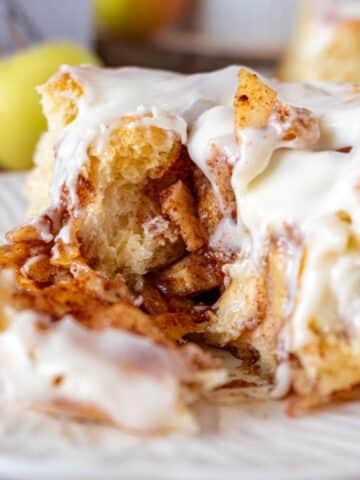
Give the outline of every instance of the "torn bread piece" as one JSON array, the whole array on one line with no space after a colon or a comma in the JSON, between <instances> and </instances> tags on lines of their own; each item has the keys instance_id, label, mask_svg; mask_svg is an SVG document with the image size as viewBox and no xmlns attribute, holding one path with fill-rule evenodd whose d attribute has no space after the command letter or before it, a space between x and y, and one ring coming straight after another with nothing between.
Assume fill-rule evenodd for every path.
<instances>
[{"instance_id":1,"label":"torn bread piece","mask_svg":"<svg viewBox=\"0 0 360 480\"><path fill-rule=\"evenodd\" d=\"M0 248L1 323L0 352L2 363L0 378L2 400L61 417L67 416L77 420L104 423L139 434L160 434L178 432L195 433L199 426L190 406L208 391L223 383L227 376L219 362L193 344L181 345L183 335L200 330L186 314L149 315L137 308L141 299L133 294L119 275L111 280L96 272L79 260L68 268L52 265L48 246L40 240L21 240L21 229L14 234L16 241ZM49 276L44 276L44 265Z\"/></svg>"},{"instance_id":2,"label":"torn bread piece","mask_svg":"<svg viewBox=\"0 0 360 480\"><path fill-rule=\"evenodd\" d=\"M29 183L32 220L8 235L9 244L2 249L0 264L16 273L15 295L17 310L29 309L61 323L70 317L93 338L115 330L142 337L166 350L185 354L187 347L203 352L188 341L224 348L269 384L273 396L282 397L292 389L300 399L311 399L311 404L326 402L339 391L352 389L360 380L358 351L357 306L357 200L360 94L353 86L293 84L282 84L236 66L209 73L189 76L134 68L109 70L85 67L64 67L40 89L50 129L39 148L36 166ZM195 389L199 394L226 381L217 361L208 358L196 366L212 379ZM44 189L47 180L50 196L39 201L36 191ZM52 172L39 185L42 171ZM182 388L193 382L176 381Z\"/></svg>"},{"instance_id":3,"label":"torn bread piece","mask_svg":"<svg viewBox=\"0 0 360 480\"><path fill-rule=\"evenodd\" d=\"M154 342L148 338L110 327L93 332L69 315L54 322L32 310L17 311L8 309L5 314L8 321L7 329L0 336L0 354L3 362L1 377L3 400L53 415L70 417L76 420L104 423L136 433L157 434L175 432L193 433L198 430L196 419L192 414L190 406L198 397L200 393L212 388L223 378L215 373L215 363L208 362L196 347L171 348Z\"/></svg>"}]
</instances>

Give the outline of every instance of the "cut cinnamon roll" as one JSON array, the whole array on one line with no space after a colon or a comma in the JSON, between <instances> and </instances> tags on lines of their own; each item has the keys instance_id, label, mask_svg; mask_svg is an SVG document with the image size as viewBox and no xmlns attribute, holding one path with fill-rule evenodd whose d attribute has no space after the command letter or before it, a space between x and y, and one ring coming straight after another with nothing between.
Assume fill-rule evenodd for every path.
<instances>
[{"instance_id":1,"label":"cut cinnamon roll","mask_svg":"<svg viewBox=\"0 0 360 480\"><path fill-rule=\"evenodd\" d=\"M206 345L231 351L245 367L268 381L274 396L281 397L294 390L300 405L314 405L329 401L337 392L350 391L360 380L359 328L357 324L360 269L358 202L360 118L360 93L352 86L287 84L267 80L244 68L232 67L211 73L188 76L173 73L132 68L106 70L83 66L75 68L64 67L40 89L49 128L38 148L35 168L28 183L30 221L8 234L8 244L0 249L0 264L5 274L13 276L3 300L3 332L0 336L0 352L16 342L19 355L32 351L26 361L39 389L31 389L12 379L21 367L14 349L4 365L4 383L11 384L14 397L56 414L63 412L80 418L107 421L138 431L168 431L189 424L192 400L213 388L227 385L226 365L201 350ZM169 400L164 408L151 410L158 395ZM131 388L132 382L143 382L139 391ZM80 361L72 369L72 356ZM126 400L133 404L127 415ZM32 318L24 319L24 309ZM14 376L6 376L9 366ZM158 384L165 376L166 386Z\"/></svg>"}]
</instances>

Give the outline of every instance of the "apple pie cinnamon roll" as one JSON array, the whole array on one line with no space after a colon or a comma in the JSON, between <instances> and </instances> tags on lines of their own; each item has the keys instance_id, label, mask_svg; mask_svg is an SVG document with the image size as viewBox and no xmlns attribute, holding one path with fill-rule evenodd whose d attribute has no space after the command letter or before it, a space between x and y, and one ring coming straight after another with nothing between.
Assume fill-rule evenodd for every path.
<instances>
[{"instance_id":1,"label":"apple pie cinnamon roll","mask_svg":"<svg viewBox=\"0 0 360 480\"><path fill-rule=\"evenodd\" d=\"M286 81L317 81L324 80L328 81L349 82L360 85L360 5L358 0L301 0L300 5L300 13L297 28L289 50L286 55L279 73L282 79Z\"/></svg>"},{"instance_id":2,"label":"apple pie cinnamon roll","mask_svg":"<svg viewBox=\"0 0 360 480\"><path fill-rule=\"evenodd\" d=\"M187 76L173 73L133 68L110 70L86 67L64 67L39 90L49 127L38 147L35 168L28 182L29 221L8 234L8 243L0 249L3 284L1 354L6 356L0 370L5 392L42 410L89 420L106 421L138 431L168 431L192 424L191 403L210 389L227 388L226 364L202 350L207 346L224 349L269 383L273 398L295 393L299 405L307 407L329 401L341 392L350 392L360 382L359 304L360 260L358 215L360 162L360 93L355 87L330 84L286 84L266 79L246 69L235 66L209 73ZM29 382L23 382L25 366Z\"/></svg>"}]
</instances>

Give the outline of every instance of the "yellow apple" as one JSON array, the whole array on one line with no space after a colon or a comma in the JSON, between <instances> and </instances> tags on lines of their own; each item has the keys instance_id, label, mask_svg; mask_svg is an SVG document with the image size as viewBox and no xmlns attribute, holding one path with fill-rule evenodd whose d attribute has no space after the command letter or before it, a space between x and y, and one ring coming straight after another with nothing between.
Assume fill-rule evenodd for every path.
<instances>
[{"instance_id":1,"label":"yellow apple","mask_svg":"<svg viewBox=\"0 0 360 480\"><path fill-rule=\"evenodd\" d=\"M49 76L56 72L61 64L68 64L73 65L81 63L88 63L95 64L99 62L95 56L77 45L69 43L55 43L31 47L1 61L0 62L0 168L16 170L29 168L32 164L32 154L40 134L46 127L44 118L42 114L38 95L34 87L45 82Z\"/></svg>"},{"instance_id":2,"label":"yellow apple","mask_svg":"<svg viewBox=\"0 0 360 480\"><path fill-rule=\"evenodd\" d=\"M126 39L136 39L145 37L149 35L159 28L174 21L183 10L188 3L188 0L93 0L96 18L100 27L104 28L113 35Z\"/></svg>"}]
</instances>

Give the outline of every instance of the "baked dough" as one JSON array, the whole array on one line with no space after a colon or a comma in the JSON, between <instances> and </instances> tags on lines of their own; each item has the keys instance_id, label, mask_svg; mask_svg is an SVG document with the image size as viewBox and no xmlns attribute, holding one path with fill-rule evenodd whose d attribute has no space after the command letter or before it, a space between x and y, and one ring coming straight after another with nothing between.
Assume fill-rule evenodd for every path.
<instances>
[{"instance_id":1,"label":"baked dough","mask_svg":"<svg viewBox=\"0 0 360 480\"><path fill-rule=\"evenodd\" d=\"M7 236L9 244L0 248L0 267L13 274L13 284L3 301L4 328L0 350L17 341L25 351L34 340L44 346L36 354L36 373L47 360L52 341L61 366L61 354L82 358L84 344L93 344L90 380L98 387L106 356L101 339L105 336L116 344L134 335L184 365L175 373L168 359L169 375L177 392L164 416L142 416L136 430L171 430L177 417L174 406L179 404L187 419L192 400L210 389L226 384L226 374L220 363L191 342L223 348L240 358L241 364L267 380L272 387L272 396L282 397L293 389L303 407L329 401L339 392L352 390L360 381L359 295L360 269L359 204L360 140L360 92L350 85L322 84L286 84L266 79L249 70L235 66L209 73L187 76L173 73L132 68L110 70L84 66L63 68L40 89L49 127L40 144L28 186L30 220ZM24 398L53 412L69 411L69 405L78 405L79 416L92 419L87 403L67 389L58 402L57 389L40 389L41 400L19 383L15 383L16 398ZM118 426L128 421L106 397L93 393L91 404L98 419L111 418ZM22 329L24 309L32 316L27 329ZM10 355L8 363L16 373L16 355ZM143 373L147 379L150 367L144 365ZM115 372L112 356L108 372ZM81 382L76 366L73 375ZM72 337L81 338L82 347Z\"/></svg>"}]
</instances>

